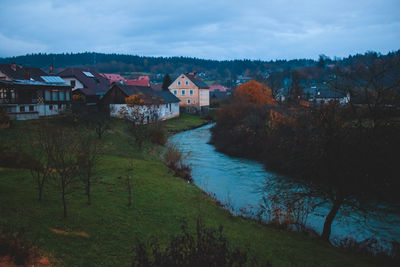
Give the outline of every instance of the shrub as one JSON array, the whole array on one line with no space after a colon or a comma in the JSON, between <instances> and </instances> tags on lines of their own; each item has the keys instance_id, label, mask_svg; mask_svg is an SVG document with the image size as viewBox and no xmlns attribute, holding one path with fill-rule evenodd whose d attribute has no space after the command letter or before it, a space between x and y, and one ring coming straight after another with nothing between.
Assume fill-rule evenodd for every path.
<instances>
[{"instance_id":1,"label":"shrub","mask_svg":"<svg viewBox=\"0 0 400 267\"><path fill-rule=\"evenodd\" d=\"M32 245L22 242L21 238L23 231L19 230L18 232L12 235L4 232L0 234L0 256L10 257L9 258L14 264L19 265L27 266L32 260L38 256L34 249Z\"/></svg>"},{"instance_id":2,"label":"shrub","mask_svg":"<svg viewBox=\"0 0 400 267\"><path fill-rule=\"evenodd\" d=\"M0 129L7 128L9 127L10 123L10 118L8 114L5 109L0 109Z\"/></svg>"},{"instance_id":3,"label":"shrub","mask_svg":"<svg viewBox=\"0 0 400 267\"><path fill-rule=\"evenodd\" d=\"M156 122L149 125L148 126L148 134L149 140L153 143L159 144L161 145L165 145L167 141L167 133L164 124L163 124L159 122Z\"/></svg>"},{"instance_id":4,"label":"shrub","mask_svg":"<svg viewBox=\"0 0 400 267\"><path fill-rule=\"evenodd\" d=\"M215 266L221 267L226 266L243 266L247 265L254 266L257 262L254 257L249 260L248 253L238 248L231 249L228 241L223 234L223 228L221 225L218 230L211 228L206 228L201 219L197 218L196 231L195 236L188 232L186 223L182 223L181 234L173 238L163 251L158 241L154 240L150 247L152 253L148 254L148 249L145 244L139 242L134 251L135 254L132 266L191 266L195 267L206 266L210 267ZM268 262L266 266L271 266Z\"/></svg>"},{"instance_id":5,"label":"shrub","mask_svg":"<svg viewBox=\"0 0 400 267\"><path fill-rule=\"evenodd\" d=\"M166 152L164 154L164 159L168 167L174 171L176 176L180 177L187 181L192 183L193 182L193 178L191 176L191 169L189 165L185 163L184 162L184 157L182 151L179 150L175 144L168 144L166 148Z\"/></svg>"}]
</instances>

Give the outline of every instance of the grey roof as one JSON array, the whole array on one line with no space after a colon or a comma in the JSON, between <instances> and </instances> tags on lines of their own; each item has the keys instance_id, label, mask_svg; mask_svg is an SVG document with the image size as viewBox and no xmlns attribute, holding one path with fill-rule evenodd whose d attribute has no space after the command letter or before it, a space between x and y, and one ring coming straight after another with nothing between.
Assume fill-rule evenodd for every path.
<instances>
[{"instance_id":1,"label":"grey roof","mask_svg":"<svg viewBox=\"0 0 400 267\"><path fill-rule=\"evenodd\" d=\"M175 103L180 102L179 98L178 98L169 91L156 91L148 87L137 86L122 84L115 83L114 86L116 86L122 90L127 96L130 96L136 94L141 93L148 99L146 100L152 101L152 97L156 97L162 99L164 103Z\"/></svg>"},{"instance_id":2,"label":"grey roof","mask_svg":"<svg viewBox=\"0 0 400 267\"><path fill-rule=\"evenodd\" d=\"M169 91L161 90L163 91L156 91L159 97L165 100L164 101L164 102L169 103L176 103L180 102L180 99L173 94Z\"/></svg>"},{"instance_id":3,"label":"grey roof","mask_svg":"<svg viewBox=\"0 0 400 267\"><path fill-rule=\"evenodd\" d=\"M201 79L196 76L196 74L190 73L185 73L185 76L191 80L199 89L209 89L209 86L205 83Z\"/></svg>"},{"instance_id":4,"label":"grey roof","mask_svg":"<svg viewBox=\"0 0 400 267\"><path fill-rule=\"evenodd\" d=\"M84 86L84 88L78 88L86 95L100 95L104 94L108 91L109 87L109 80L105 78L97 72L82 68L68 68L58 73L58 76L66 78L67 77L74 77L81 82ZM90 73L95 77L90 77L84 72Z\"/></svg>"}]
</instances>

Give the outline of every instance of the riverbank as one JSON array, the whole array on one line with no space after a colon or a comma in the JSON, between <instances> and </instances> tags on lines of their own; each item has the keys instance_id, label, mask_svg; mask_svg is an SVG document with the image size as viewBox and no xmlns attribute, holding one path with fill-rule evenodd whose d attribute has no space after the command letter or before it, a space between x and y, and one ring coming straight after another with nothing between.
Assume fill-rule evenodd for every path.
<instances>
[{"instance_id":1,"label":"riverbank","mask_svg":"<svg viewBox=\"0 0 400 267\"><path fill-rule=\"evenodd\" d=\"M179 117L170 119L171 120L164 121L165 127L166 127L169 134L174 134L180 132L198 128L207 124L210 123L208 120L200 116L186 113L181 113Z\"/></svg>"},{"instance_id":2,"label":"riverbank","mask_svg":"<svg viewBox=\"0 0 400 267\"><path fill-rule=\"evenodd\" d=\"M130 266L134 246L140 241L148 243L155 236L165 245L171 237L180 233L182 218L187 220L190 231L194 231L196 218L200 216L206 225L212 227L224 226L224 232L232 246L247 247L262 265L268 260L275 266L374 266L372 258L356 255L300 233L282 231L242 218L233 216L218 206L198 187L173 176L160 157L161 147L147 142L141 151L134 144L128 130L128 125L120 120L113 120L110 128L102 138L105 150L96 171L101 180L93 189L91 206L87 206L83 190L71 194L68 199L69 215L67 219L62 219L62 205L59 195L54 187L50 186L45 187L43 200L38 203L36 187L28 170L0 168L0 230L10 229L14 232L22 231L22 238L32 243L46 253L54 266ZM0 137L3 144L18 144L22 147L27 145L27 135L36 121L16 122L11 128L0 131ZM173 131L197 126L195 122L200 122L199 118L185 116L166 122ZM127 207L128 195L124 179L133 160L133 170L130 174L132 178L132 207Z\"/></svg>"}]
</instances>

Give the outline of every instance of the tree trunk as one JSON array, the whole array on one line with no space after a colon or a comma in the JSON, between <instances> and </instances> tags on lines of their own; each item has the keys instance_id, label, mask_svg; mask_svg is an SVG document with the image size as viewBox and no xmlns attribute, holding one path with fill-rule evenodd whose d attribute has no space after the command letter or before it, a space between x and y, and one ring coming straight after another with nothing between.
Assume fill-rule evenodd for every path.
<instances>
[{"instance_id":1,"label":"tree trunk","mask_svg":"<svg viewBox=\"0 0 400 267\"><path fill-rule=\"evenodd\" d=\"M65 194L65 188L63 185L62 192L62 198L63 204L64 214L64 218L67 218L67 208Z\"/></svg>"},{"instance_id":2,"label":"tree trunk","mask_svg":"<svg viewBox=\"0 0 400 267\"><path fill-rule=\"evenodd\" d=\"M42 199L43 184L40 180L40 173L37 174L38 190L39 191L38 200L41 201Z\"/></svg>"},{"instance_id":3,"label":"tree trunk","mask_svg":"<svg viewBox=\"0 0 400 267\"><path fill-rule=\"evenodd\" d=\"M90 179L88 176L87 180L87 184L86 191L88 199L88 200L87 204L90 205L91 205L91 201L90 190L91 183L90 185Z\"/></svg>"},{"instance_id":4,"label":"tree trunk","mask_svg":"<svg viewBox=\"0 0 400 267\"><path fill-rule=\"evenodd\" d=\"M341 206L343 201L342 199L337 199L336 197L336 199L333 203L333 205L330 211L325 220L323 230L321 237L324 240L329 242L330 235L331 233L331 229L332 223L339 210Z\"/></svg>"}]
</instances>

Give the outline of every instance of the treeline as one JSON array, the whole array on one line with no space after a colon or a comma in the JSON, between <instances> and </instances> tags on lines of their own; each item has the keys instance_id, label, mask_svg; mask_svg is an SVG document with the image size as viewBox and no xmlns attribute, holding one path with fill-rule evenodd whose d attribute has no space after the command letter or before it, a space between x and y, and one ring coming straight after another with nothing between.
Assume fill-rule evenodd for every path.
<instances>
[{"instance_id":1,"label":"treeline","mask_svg":"<svg viewBox=\"0 0 400 267\"><path fill-rule=\"evenodd\" d=\"M316 64L315 60L305 59L266 61L256 60L230 60L222 61L184 57L152 57L132 55L112 54L87 52L83 53L72 53L50 54L43 53L33 54L28 54L23 56L11 57L0 59L0 63L10 63L15 62L19 64L39 67L46 69L51 65L56 68L63 68L73 66L82 66L92 68L100 72L120 73L145 72L154 74L161 73L169 73L174 75L178 75L183 72L192 72L190 71L204 72L213 77L225 78L245 74L253 76L257 73L264 73L276 69L306 66Z\"/></svg>"},{"instance_id":2,"label":"treeline","mask_svg":"<svg viewBox=\"0 0 400 267\"><path fill-rule=\"evenodd\" d=\"M301 105L296 99L280 105L274 102L271 90L260 83L253 82L245 83L237 88L232 102L222 107L216 114L216 124L212 131L212 142L218 150L232 155L255 159L265 164L266 168L275 172L279 175L287 175L292 178L287 178L269 181L266 186L269 196L274 195L273 200L290 207L301 203L310 203L312 209L321 205L330 205L330 212L326 215L322 238L329 240L333 220L340 210L372 211L371 204L375 201L388 201L396 204L400 203L397 190L399 188L397 155L400 150L400 119L399 106L392 101L392 97L400 85L398 78L388 85L387 78L383 73L389 70L388 65L378 60L359 73L361 79L369 77L363 88L368 94L368 102L362 105L357 105L351 102L345 106L335 102L314 106ZM376 72L376 76L372 76L371 72Z\"/></svg>"}]
</instances>

